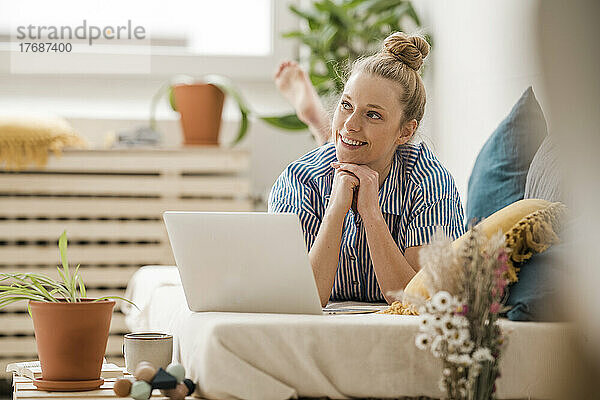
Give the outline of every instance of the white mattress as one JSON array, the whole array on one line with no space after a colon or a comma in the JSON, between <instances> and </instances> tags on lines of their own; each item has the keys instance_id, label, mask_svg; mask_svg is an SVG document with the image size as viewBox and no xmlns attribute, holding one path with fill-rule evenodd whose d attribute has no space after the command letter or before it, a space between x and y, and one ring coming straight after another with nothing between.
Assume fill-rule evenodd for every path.
<instances>
[{"instance_id":1,"label":"white mattress","mask_svg":"<svg viewBox=\"0 0 600 400\"><path fill-rule=\"evenodd\" d=\"M197 313L189 311L176 268L151 266L140 269L130 281L126 295L140 307L141 312L129 306L123 310L127 315L127 323L132 331L159 331L174 334L174 360L183 364L189 377L199 384L196 396L208 398L283 399L298 397L328 397L333 398L422 396L441 397L438 384L442 364L429 353L416 348L414 338L418 330L418 317L374 314L309 316L305 315L223 313ZM502 320L502 328L508 335L509 342L501 363L502 376L498 381L498 398L554 398L560 387L568 383L564 370L575 335L574 331L568 324L514 322Z\"/></svg>"}]
</instances>

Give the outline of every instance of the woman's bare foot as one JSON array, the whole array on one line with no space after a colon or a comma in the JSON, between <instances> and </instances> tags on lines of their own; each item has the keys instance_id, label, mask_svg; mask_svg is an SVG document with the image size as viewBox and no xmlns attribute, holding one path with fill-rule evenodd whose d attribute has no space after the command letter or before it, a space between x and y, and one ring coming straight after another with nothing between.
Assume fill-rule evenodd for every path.
<instances>
[{"instance_id":1,"label":"woman's bare foot","mask_svg":"<svg viewBox=\"0 0 600 400\"><path fill-rule=\"evenodd\" d=\"M317 93L305 71L294 61L284 61L279 66L274 78L276 86L282 94L291 104L294 108L298 117L302 122L306 123L317 141L320 145L328 141L331 135L330 128L330 121Z\"/></svg>"}]
</instances>

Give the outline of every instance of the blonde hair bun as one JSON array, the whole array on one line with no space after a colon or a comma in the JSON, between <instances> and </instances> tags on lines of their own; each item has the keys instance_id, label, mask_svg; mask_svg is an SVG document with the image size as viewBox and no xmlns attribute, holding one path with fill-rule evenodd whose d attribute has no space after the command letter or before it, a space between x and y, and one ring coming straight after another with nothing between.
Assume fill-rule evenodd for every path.
<instances>
[{"instance_id":1,"label":"blonde hair bun","mask_svg":"<svg viewBox=\"0 0 600 400\"><path fill-rule=\"evenodd\" d=\"M386 38L383 43L383 50L389 53L397 59L411 68L417 71L422 67L424 58L429 54L430 46L423 37L415 35L408 35L402 32L395 32Z\"/></svg>"}]
</instances>

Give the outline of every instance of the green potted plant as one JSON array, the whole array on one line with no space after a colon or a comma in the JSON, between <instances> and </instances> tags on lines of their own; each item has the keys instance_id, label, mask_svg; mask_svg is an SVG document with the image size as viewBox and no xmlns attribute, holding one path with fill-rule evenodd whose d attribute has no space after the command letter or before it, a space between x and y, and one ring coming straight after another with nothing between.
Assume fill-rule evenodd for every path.
<instances>
[{"instance_id":1,"label":"green potted plant","mask_svg":"<svg viewBox=\"0 0 600 400\"><path fill-rule=\"evenodd\" d=\"M103 381L100 377L104 354L106 349L112 313L115 301L109 299L120 299L135 305L130 301L118 296L110 296L94 299L86 297L86 288L79 271L79 264L72 273L67 260L67 238L66 231L61 234L58 242L62 267L57 267L61 280L56 280L46 275L33 273L0 273L0 300L0 309L10 304L21 301L28 301L28 310L33 322L37 349L42 371L42 379L34 379L34 385L41 389L51 391L91 390L99 388Z\"/></svg>"},{"instance_id":2,"label":"green potted plant","mask_svg":"<svg viewBox=\"0 0 600 400\"><path fill-rule=\"evenodd\" d=\"M227 96L231 97L238 108L240 115L240 122L236 136L231 145L236 145L244 138L249 128L250 115L255 114L248 105L233 82L225 76L210 74L197 79L184 75L177 75L158 89L151 101L150 128L156 132L156 109L160 100L167 95L171 109L180 113L182 129L184 136L184 144L193 145L217 145L224 99ZM294 115L281 117L275 116L256 116L260 119L270 124L289 130L303 130L308 127Z\"/></svg>"}]
</instances>

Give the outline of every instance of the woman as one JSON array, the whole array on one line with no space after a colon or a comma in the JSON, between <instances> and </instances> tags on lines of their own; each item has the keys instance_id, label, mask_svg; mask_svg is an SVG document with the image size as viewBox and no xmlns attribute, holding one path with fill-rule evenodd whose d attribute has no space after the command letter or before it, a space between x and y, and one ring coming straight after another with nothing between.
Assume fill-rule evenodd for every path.
<instances>
[{"instance_id":1,"label":"woman","mask_svg":"<svg viewBox=\"0 0 600 400\"><path fill-rule=\"evenodd\" d=\"M424 143L414 144L410 142L423 116L426 99L424 86L418 71L429 51L429 45L423 38L398 32L384 40L380 53L355 61L333 117L331 128L326 130L325 114L304 72L295 63L283 63L276 77L278 86L293 104L317 136L327 130L331 141L310 152L287 167L273 186L269 199L269 212L293 212L299 216L309 252L309 257L322 305L326 305L329 300L386 301L390 303L395 300L394 294L405 287L419 269L418 250L428 243L438 225L453 239L463 234L463 212L460 198L451 176Z\"/></svg>"}]
</instances>

